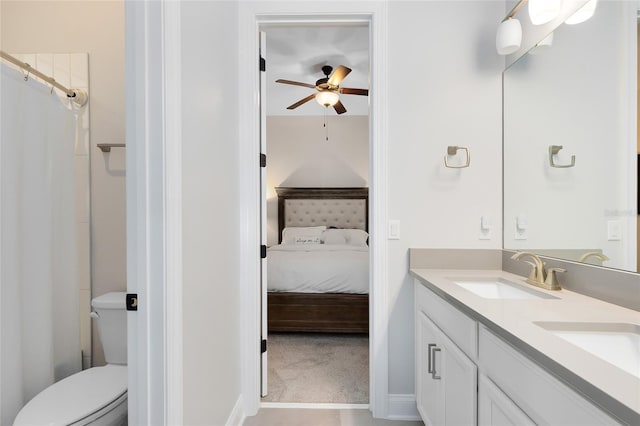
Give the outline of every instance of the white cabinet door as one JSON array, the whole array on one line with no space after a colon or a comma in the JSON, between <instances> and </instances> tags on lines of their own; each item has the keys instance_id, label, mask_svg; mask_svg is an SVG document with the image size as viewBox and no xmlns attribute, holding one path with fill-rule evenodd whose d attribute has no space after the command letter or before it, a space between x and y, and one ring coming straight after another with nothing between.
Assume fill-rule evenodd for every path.
<instances>
[{"instance_id":1,"label":"white cabinet door","mask_svg":"<svg viewBox=\"0 0 640 426\"><path fill-rule=\"evenodd\" d=\"M432 359L432 352L438 341L438 337L431 322L422 311L418 311L416 319L416 398L418 410L426 426L434 426L442 424L440 417L441 412L440 408L443 396L441 382L433 379L431 371Z\"/></svg>"},{"instance_id":2,"label":"white cabinet door","mask_svg":"<svg viewBox=\"0 0 640 426\"><path fill-rule=\"evenodd\" d=\"M443 425L476 425L477 383L477 367L422 311L418 310L416 324L417 333L416 382L416 398L419 411L426 425L438 426Z\"/></svg>"},{"instance_id":3,"label":"white cabinet door","mask_svg":"<svg viewBox=\"0 0 640 426\"><path fill-rule=\"evenodd\" d=\"M489 379L481 373L479 379L478 402L478 426L535 426L534 422L509 398Z\"/></svg>"},{"instance_id":4,"label":"white cabinet door","mask_svg":"<svg viewBox=\"0 0 640 426\"><path fill-rule=\"evenodd\" d=\"M441 340L442 350L434 352L433 369L443 383L444 390L443 425L476 425L477 417L477 366L447 337L442 333Z\"/></svg>"}]
</instances>

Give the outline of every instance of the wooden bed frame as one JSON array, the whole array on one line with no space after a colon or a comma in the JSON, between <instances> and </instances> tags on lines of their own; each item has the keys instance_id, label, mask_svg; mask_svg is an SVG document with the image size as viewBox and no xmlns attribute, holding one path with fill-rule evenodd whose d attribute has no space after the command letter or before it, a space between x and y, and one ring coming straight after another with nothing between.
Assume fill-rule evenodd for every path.
<instances>
[{"instance_id":1,"label":"wooden bed frame","mask_svg":"<svg viewBox=\"0 0 640 426\"><path fill-rule=\"evenodd\" d=\"M267 300L268 332L307 332L330 333L369 333L369 294L328 293L296 293L268 292ZM278 230L280 242L285 223L285 199L364 199L366 207L364 231L368 231L368 188L275 188L278 195ZM326 226L336 226L329 221Z\"/></svg>"}]
</instances>

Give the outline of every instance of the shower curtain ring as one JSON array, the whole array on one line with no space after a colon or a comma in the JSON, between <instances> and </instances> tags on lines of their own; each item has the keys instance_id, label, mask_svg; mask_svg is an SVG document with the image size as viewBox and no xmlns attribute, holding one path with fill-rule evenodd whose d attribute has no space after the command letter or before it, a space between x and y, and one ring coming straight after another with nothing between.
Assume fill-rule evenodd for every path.
<instances>
[{"instance_id":1,"label":"shower curtain ring","mask_svg":"<svg viewBox=\"0 0 640 426\"><path fill-rule=\"evenodd\" d=\"M27 68L26 73L24 73L24 81L28 81L29 76L30 72ZM28 66L29 66L29 64L25 64Z\"/></svg>"}]
</instances>

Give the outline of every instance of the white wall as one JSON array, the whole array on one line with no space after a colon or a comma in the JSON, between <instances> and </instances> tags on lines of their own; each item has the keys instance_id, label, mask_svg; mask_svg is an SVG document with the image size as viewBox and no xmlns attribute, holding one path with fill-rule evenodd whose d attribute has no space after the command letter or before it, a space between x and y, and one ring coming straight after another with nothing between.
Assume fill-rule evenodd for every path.
<instances>
[{"instance_id":1,"label":"white wall","mask_svg":"<svg viewBox=\"0 0 640 426\"><path fill-rule=\"evenodd\" d=\"M603 265L636 271L635 210L635 167L629 170L636 152L635 118L636 72L636 39L629 30L635 30L635 13L625 1L600 2L595 15L589 21L576 25L563 25L556 30L553 46L540 54L524 56L505 73L505 247L513 249L576 249L576 257L589 250L600 249L611 259ZM561 164L569 164L571 154L576 156L576 167L560 169L549 167L548 145L563 145L556 161ZM515 240L515 218L519 215L528 217L527 240ZM607 228L608 221L616 221L622 226L621 241L608 241Z\"/></svg>"},{"instance_id":2,"label":"white wall","mask_svg":"<svg viewBox=\"0 0 640 426\"><path fill-rule=\"evenodd\" d=\"M238 42L236 37L237 7L236 2L211 2L190 1L182 3L181 12L182 41L183 137L182 145L183 175L183 289L184 425L224 425L240 395L240 353L239 248L238 139L237 73L233 71L238 61Z\"/></svg>"},{"instance_id":3,"label":"white wall","mask_svg":"<svg viewBox=\"0 0 640 426\"><path fill-rule=\"evenodd\" d=\"M91 254L92 260L91 289L94 297L110 291L124 291L126 286L125 213L125 149L115 149L109 154L103 154L96 148L96 144L112 142L123 143L125 127L124 44L124 9L122 1L3 1L1 3L1 48L9 52L34 53L76 53L85 52L89 54L90 111L91 145L89 152L91 173ZM94 364L100 365L104 362L100 343L94 332Z\"/></svg>"},{"instance_id":4,"label":"white wall","mask_svg":"<svg viewBox=\"0 0 640 426\"><path fill-rule=\"evenodd\" d=\"M278 243L278 216L276 187L367 187L369 178L369 116L334 115L333 110L327 117L329 140L325 140L324 116L267 116L267 244L273 245Z\"/></svg>"},{"instance_id":5,"label":"white wall","mask_svg":"<svg viewBox=\"0 0 640 426\"><path fill-rule=\"evenodd\" d=\"M401 221L401 240L390 241L389 260L390 329L389 392L393 394L413 394L413 302L412 281L407 274L409 247L434 248L501 248L501 73L505 62L495 52L495 28L504 13L504 3L489 1L453 2L449 1L401 2L390 2L389 35L389 218ZM467 169L446 169L443 160L448 145L463 145L470 147L471 163ZM481 215L486 215L492 222L491 240L479 240Z\"/></svg>"}]
</instances>

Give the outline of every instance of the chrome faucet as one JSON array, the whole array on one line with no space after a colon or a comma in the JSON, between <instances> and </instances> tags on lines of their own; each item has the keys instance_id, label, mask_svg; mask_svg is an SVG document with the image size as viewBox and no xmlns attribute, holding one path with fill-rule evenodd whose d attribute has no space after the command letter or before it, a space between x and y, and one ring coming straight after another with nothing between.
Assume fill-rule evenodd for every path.
<instances>
[{"instance_id":1,"label":"chrome faucet","mask_svg":"<svg viewBox=\"0 0 640 426\"><path fill-rule=\"evenodd\" d=\"M610 260L607 256L602 253L598 252L588 252L584 254L578 259L578 262L584 262L591 257L594 257L598 259L602 262L609 260Z\"/></svg>"},{"instance_id":2,"label":"chrome faucet","mask_svg":"<svg viewBox=\"0 0 640 426\"><path fill-rule=\"evenodd\" d=\"M533 266L530 274L526 281L529 284L549 290L560 290L561 288L558 282L556 274L558 272L566 272L566 270L561 268L550 268L547 273L544 262L534 253L524 251L515 253L510 259L518 260L522 257L527 256L531 258L534 262L524 261Z\"/></svg>"}]
</instances>

